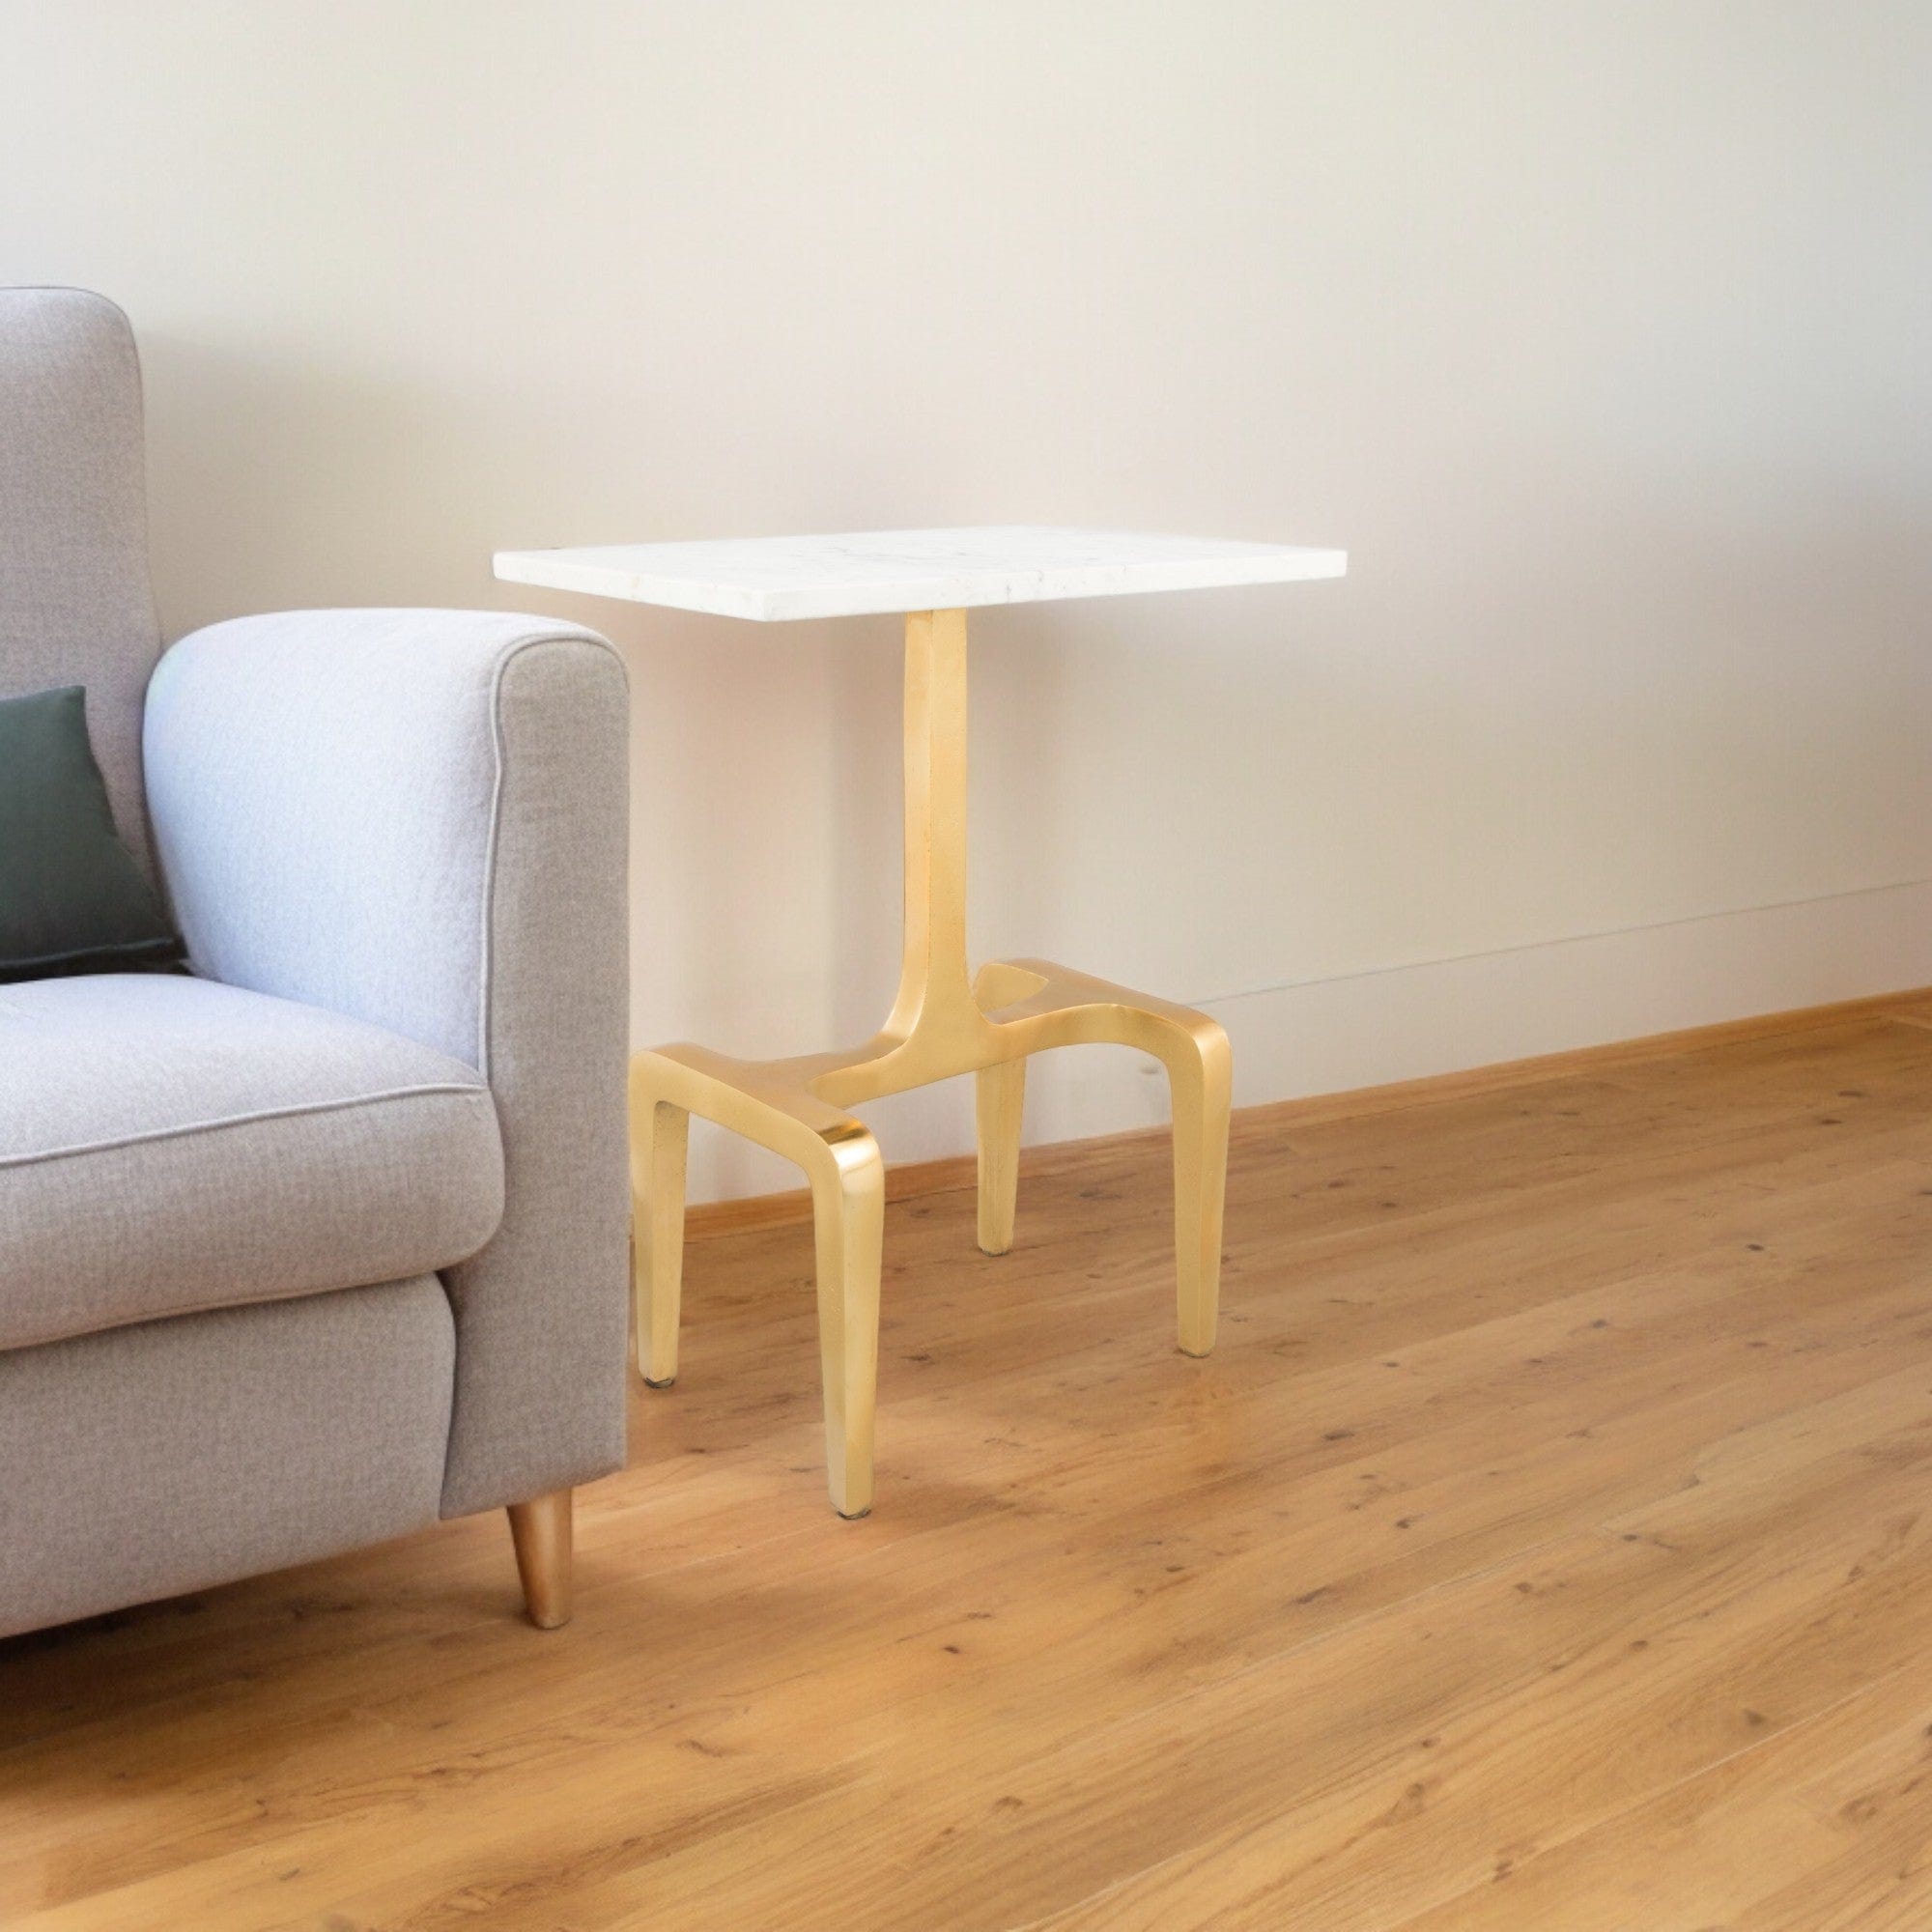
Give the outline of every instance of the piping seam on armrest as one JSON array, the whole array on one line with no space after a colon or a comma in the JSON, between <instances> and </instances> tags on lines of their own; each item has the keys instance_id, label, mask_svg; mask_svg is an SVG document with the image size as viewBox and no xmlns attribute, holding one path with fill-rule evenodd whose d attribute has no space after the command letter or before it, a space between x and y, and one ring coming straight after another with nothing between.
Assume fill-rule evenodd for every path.
<instances>
[{"instance_id":1,"label":"piping seam on armrest","mask_svg":"<svg viewBox=\"0 0 1932 1932\"><path fill-rule=\"evenodd\" d=\"M0 1171L70 1157L111 1151L126 1148L265 1122L345 1110L394 1100L432 1095L489 1095L487 1085L452 1082L420 1085L242 1112L99 1140L0 1156Z\"/></svg>"},{"instance_id":2,"label":"piping seam on armrest","mask_svg":"<svg viewBox=\"0 0 1932 1932\"><path fill-rule=\"evenodd\" d=\"M556 631L526 637L510 646L499 658L493 673L490 700L495 769L493 777L490 827L486 850L482 917L477 1051L477 1066L486 1084L491 1080L491 1023L495 945L494 938L497 877L506 763L501 704L503 683L511 664L526 650L549 644L586 644L614 658L611 645L585 632Z\"/></svg>"}]
</instances>

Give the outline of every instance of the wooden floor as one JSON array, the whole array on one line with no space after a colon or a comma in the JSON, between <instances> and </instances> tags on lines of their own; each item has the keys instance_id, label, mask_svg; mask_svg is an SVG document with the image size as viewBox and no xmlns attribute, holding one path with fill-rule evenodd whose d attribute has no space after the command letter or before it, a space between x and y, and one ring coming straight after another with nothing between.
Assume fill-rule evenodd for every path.
<instances>
[{"instance_id":1,"label":"wooden floor","mask_svg":"<svg viewBox=\"0 0 1932 1932\"><path fill-rule=\"evenodd\" d=\"M582 1497L578 1621L553 1636L520 1623L501 1518L0 1648L0 1924L38 1931L654 1927L654 1932L994 1932L1357 1931L1920 1932L1932 1924L1932 999L1775 1035L1594 1061L1498 1091L1243 1120L1233 1158L1222 1346L1201 1364L1174 1353L1160 1151L1141 1142L1048 1166L1023 1185L1019 1242L999 1262L976 1255L970 1193L938 1193L890 1210L876 1515L840 1523L823 1496L807 1229L771 1227L692 1245L684 1380L636 1405L635 1468Z\"/></svg>"}]
</instances>

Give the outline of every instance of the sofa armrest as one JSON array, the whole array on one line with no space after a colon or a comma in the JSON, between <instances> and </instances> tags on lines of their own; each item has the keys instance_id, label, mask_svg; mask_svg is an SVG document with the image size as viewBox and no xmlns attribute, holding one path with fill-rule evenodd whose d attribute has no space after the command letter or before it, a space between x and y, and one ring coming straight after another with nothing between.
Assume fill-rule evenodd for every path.
<instances>
[{"instance_id":1,"label":"sofa armrest","mask_svg":"<svg viewBox=\"0 0 1932 1932\"><path fill-rule=\"evenodd\" d=\"M627 709L622 664L595 634L531 616L419 610L289 612L219 623L181 640L164 655L149 692L145 737L149 802L159 864L197 973L231 983L355 1015L433 1046L482 1070L498 1105L508 1177L505 1218L489 1247L446 1277L458 1326L456 1394L443 1513L456 1515L569 1486L622 1463L626 1302Z\"/></svg>"}]
</instances>

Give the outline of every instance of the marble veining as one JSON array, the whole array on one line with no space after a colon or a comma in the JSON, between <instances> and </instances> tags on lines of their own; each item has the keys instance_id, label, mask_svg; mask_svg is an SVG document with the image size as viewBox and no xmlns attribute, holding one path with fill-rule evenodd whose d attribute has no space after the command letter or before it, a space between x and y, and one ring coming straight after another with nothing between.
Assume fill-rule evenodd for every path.
<instances>
[{"instance_id":1,"label":"marble veining","mask_svg":"<svg viewBox=\"0 0 1932 1932\"><path fill-rule=\"evenodd\" d=\"M761 621L893 612L1336 578L1347 571L1343 551L1167 535L1039 526L980 526L504 552L495 555L495 574L503 581Z\"/></svg>"}]
</instances>

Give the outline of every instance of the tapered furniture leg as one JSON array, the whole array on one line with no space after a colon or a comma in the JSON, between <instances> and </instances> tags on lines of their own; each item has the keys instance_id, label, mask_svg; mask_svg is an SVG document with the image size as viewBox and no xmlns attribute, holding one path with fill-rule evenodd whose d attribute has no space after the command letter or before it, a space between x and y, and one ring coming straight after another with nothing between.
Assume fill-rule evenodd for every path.
<instances>
[{"instance_id":1,"label":"tapered furniture leg","mask_svg":"<svg viewBox=\"0 0 1932 1932\"><path fill-rule=\"evenodd\" d=\"M634 1109L632 1158L634 1198L633 1269L639 1363L644 1380L654 1388L669 1387L677 1374L689 1122L689 1111L665 1101L647 1101Z\"/></svg>"},{"instance_id":2,"label":"tapered furniture leg","mask_svg":"<svg viewBox=\"0 0 1932 1932\"><path fill-rule=\"evenodd\" d=\"M978 1239L980 1250L991 1257L1008 1253L1013 1240L1026 1073L1026 1060L1020 1058L980 1069L977 1075Z\"/></svg>"},{"instance_id":3,"label":"tapered furniture leg","mask_svg":"<svg viewBox=\"0 0 1932 1932\"><path fill-rule=\"evenodd\" d=\"M1189 1356L1205 1356L1212 1350L1216 1336L1231 1097L1231 1050L1224 1030L1206 1020L1178 1038L1167 1063L1172 1095L1179 1348Z\"/></svg>"},{"instance_id":4,"label":"tapered furniture leg","mask_svg":"<svg viewBox=\"0 0 1932 1932\"><path fill-rule=\"evenodd\" d=\"M1084 1042L1124 1044L1158 1058L1168 1072L1172 1101L1176 1218L1179 1345L1184 1353L1199 1356L1210 1352L1215 1339L1232 1078L1232 1050L1225 1031L1208 1015L1043 960L1021 960L981 969L995 1027L1022 1034L1027 1052Z\"/></svg>"},{"instance_id":5,"label":"tapered furniture leg","mask_svg":"<svg viewBox=\"0 0 1932 1932\"><path fill-rule=\"evenodd\" d=\"M829 1484L833 1504L841 1516L861 1518L871 1508L885 1171L876 1142L861 1122L817 1095L791 1065L737 1062L694 1046L679 1046L635 1055L631 1074L634 1182L639 1194L640 1337L648 1336L647 1378L675 1368L683 1204L689 1118L694 1112L791 1160L803 1171L812 1195Z\"/></svg>"},{"instance_id":6,"label":"tapered furniture leg","mask_svg":"<svg viewBox=\"0 0 1932 1932\"><path fill-rule=\"evenodd\" d=\"M883 1232L884 1168L875 1144L869 1136L832 1149L812 1169L817 1297L829 1487L834 1509L846 1520L867 1517L872 1506L880 1284Z\"/></svg>"},{"instance_id":7,"label":"tapered furniture leg","mask_svg":"<svg viewBox=\"0 0 1932 1932\"><path fill-rule=\"evenodd\" d=\"M518 1566L530 1620L540 1629L551 1630L566 1624L572 1616L573 1531L573 1491L565 1489L509 1507L508 1514Z\"/></svg>"}]
</instances>

